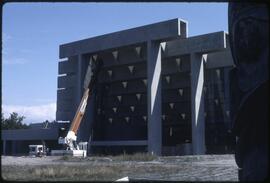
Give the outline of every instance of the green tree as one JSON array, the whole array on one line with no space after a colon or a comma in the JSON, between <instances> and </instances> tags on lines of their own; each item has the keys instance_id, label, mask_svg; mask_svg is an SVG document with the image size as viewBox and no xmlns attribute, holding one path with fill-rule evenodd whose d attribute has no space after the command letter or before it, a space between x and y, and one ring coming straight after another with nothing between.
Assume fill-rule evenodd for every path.
<instances>
[{"instance_id":1,"label":"green tree","mask_svg":"<svg viewBox=\"0 0 270 183\"><path fill-rule=\"evenodd\" d=\"M1 127L3 130L12 129L24 129L29 128L29 126L25 124L22 123L22 122L25 118L24 116L20 116L18 113L14 112L10 114L9 118L5 119L2 112L1 117Z\"/></svg>"}]
</instances>

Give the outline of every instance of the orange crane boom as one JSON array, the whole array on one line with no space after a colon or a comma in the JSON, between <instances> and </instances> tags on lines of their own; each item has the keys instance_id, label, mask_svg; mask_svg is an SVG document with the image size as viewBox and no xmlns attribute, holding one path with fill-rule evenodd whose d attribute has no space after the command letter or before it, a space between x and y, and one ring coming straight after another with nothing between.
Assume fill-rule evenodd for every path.
<instances>
[{"instance_id":1,"label":"orange crane boom","mask_svg":"<svg viewBox=\"0 0 270 183\"><path fill-rule=\"evenodd\" d=\"M61 144L67 144L68 146L71 150L78 149L80 148L75 144L75 148L73 143L77 144L76 143L77 139L77 132L79 128L80 124L85 113L86 108L88 100L88 97L92 94L93 86L96 82L98 73L102 64L102 60L100 59L95 61L90 60L85 77L84 82L84 88L85 90L75 115L73 119L68 132L65 138L61 137L60 136L58 142Z\"/></svg>"},{"instance_id":2,"label":"orange crane boom","mask_svg":"<svg viewBox=\"0 0 270 183\"><path fill-rule=\"evenodd\" d=\"M74 118L70 127L70 131L73 131L75 134L76 135L82 119L84 115L87 104L87 102L89 95L89 89L90 88L86 89L83 96L79 106L76 112L76 114Z\"/></svg>"}]
</instances>

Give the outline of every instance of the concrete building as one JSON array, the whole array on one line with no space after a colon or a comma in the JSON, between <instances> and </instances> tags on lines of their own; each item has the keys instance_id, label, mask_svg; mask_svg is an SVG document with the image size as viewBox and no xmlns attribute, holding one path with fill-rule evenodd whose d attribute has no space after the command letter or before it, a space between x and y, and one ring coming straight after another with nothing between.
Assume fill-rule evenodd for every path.
<instances>
[{"instance_id":1,"label":"concrete building","mask_svg":"<svg viewBox=\"0 0 270 183\"><path fill-rule=\"evenodd\" d=\"M188 23L180 19L173 19L167 21L156 23L60 45L60 60L58 66L58 81L56 121L72 121L82 96L84 78L89 62L98 58L103 59L103 66L98 76L98 80L95 86L94 93L88 99L88 103L85 114L78 132L78 140L89 142L89 153L95 153L115 154L126 152L147 152L159 155L174 155L216 153L228 153L234 141L230 139L231 115L234 111L231 107L232 102L230 95L230 70L234 67L228 43L228 34L222 31L192 37L188 37ZM51 149L61 148L57 143L61 127L69 128L66 123L55 123L54 125L44 128L43 124L32 125L30 129L14 130L2 130L2 154L23 154L28 153L28 145L45 143Z\"/></svg>"},{"instance_id":2,"label":"concrete building","mask_svg":"<svg viewBox=\"0 0 270 183\"><path fill-rule=\"evenodd\" d=\"M89 97L86 112L78 132L78 140L89 142L89 149L91 153L111 153L143 151L159 155L199 154L227 152L230 144L228 140L230 136L229 130L231 126L230 89L230 70L234 67L228 43L228 34L222 31L192 37L188 37L188 23L180 19L174 19L166 21L134 28L60 45L60 61L58 67L57 111L56 116L56 121L72 121L82 96L83 90L83 82L87 67L91 59L102 58L103 66L98 76L98 81L95 87L95 92Z\"/></svg>"},{"instance_id":3,"label":"concrete building","mask_svg":"<svg viewBox=\"0 0 270 183\"><path fill-rule=\"evenodd\" d=\"M1 139L2 155L24 155L28 154L29 150L29 145L33 144L36 145L40 144L45 146L50 149L54 149L61 148L61 147L58 143L58 139L60 131L58 130L61 128L68 128L68 123L34 123L36 124L31 124L29 129L4 130L1 130Z\"/></svg>"}]
</instances>

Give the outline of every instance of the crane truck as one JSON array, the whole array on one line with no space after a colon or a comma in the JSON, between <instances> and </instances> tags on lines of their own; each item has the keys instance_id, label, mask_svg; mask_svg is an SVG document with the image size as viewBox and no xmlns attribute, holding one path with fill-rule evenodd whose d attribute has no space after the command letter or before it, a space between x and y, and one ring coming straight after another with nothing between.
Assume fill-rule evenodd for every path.
<instances>
[{"instance_id":1,"label":"crane truck","mask_svg":"<svg viewBox=\"0 0 270 183\"><path fill-rule=\"evenodd\" d=\"M91 96L91 95L93 91L94 85L96 82L99 71L102 65L102 60L100 59L90 59L90 60L85 77L84 82L84 93L76 112L76 113L70 126L66 136L64 137L59 136L58 141L59 144L63 144L67 148L64 150L53 150L51 151L51 155L64 155L81 156L85 157L87 154L87 142L83 142L77 143L77 133L81 123L81 121L85 113L86 108L89 96Z\"/></svg>"}]
</instances>

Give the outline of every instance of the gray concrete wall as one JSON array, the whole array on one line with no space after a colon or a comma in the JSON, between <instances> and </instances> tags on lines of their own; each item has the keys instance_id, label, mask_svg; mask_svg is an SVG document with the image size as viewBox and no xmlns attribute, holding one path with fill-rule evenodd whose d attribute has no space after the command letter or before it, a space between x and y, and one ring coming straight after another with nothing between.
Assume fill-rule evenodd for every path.
<instances>
[{"instance_id":1,"label":"gray concrete wall","mask_svg":"<svg viewBox=\"0 0 270 183\"><path fill-rule=\"evenodd\" d=\"M42 139L47 140L53 140L58 139L58 129L56 128L52 128L50 129L28 129L10 130L2 130L1 136L2 140L38 140Z\"/></svg>"},{"instance_id":2,"label":"gray concrete wall","mask_svg":"<svg viewBox=\"0 0 270 183\"><path fill-rule=\"evenodd\" d=\"M187 26L185 21L178 19L170 19L172 20L165 21L143 26L121 31L108 34L87 39L61 45L60 46L60 58L63 58L86 53L92 53L112 49L119 48L125 46L132 45L144 42L148 40L164 41L169 39L173 39L177 36L187 37L186 31L187 33L186 26Z\"/></svg>"},{"instance_id":3,"label":"gray concrete wall","mask_svg":"<svg viewBox=\"0 0 270 183\"><path fill-rule=\"evenodd\" d=\"M57 99L57 103L56 120L59 121L72 121L73 118L75 114L77 103L78 105L78 84L79 76L81 76L77 73L80 73L79 68L79 61L78 56L72 56L74 57L69 57L67 61L59 62L59 71L58 82Z\"/></svg>"},{"instance_id":4,"label":"gray concrete wall","mask_svg":"<svg viewBox=\"0 0 270 183\"><path fill-rule=\"evenodd\" d=\"M94 134L99 134L92 144L99 145L99 139L114 144L114 141L124 140L128 141L145 140L148 146L148 151L160 155L164 137L177 144L177 137L181 143L186 140L190 141L189 133L184 132L183 128L192 128L193 147L194 153L201 154L205 153L204 144L204 126L197 128L195 124L204 124L204 112L200 112L203 108L203 97L204 79L201 74L197 77L197 73L203 73L207 69L234 66L228 46L228 35L224 31L187 38L187 23L177 19L167 21L109 34L65 44L60 46L60 58L68 57L68 61L59 62L59 71L58 88L64 88L57 91L57 120L67 120L72 121L83 92L82 87L85 72L89 58L95 55L102 58L104 65L98 78L96 95L91 98L86 114L78 133L79 138L85 141L88 136L92 136L93 127L97 122L99 127L95 127ZM208 58L203 67L200 59L193 59L198 55L208 54ZM140 131L144 131L147 126L146 138ZM201 97L199 102L196 98L199 92ZM163 52L160 44L163 40L166 44L162 43L164 49ZM103 89L105 91L103 97L99 95ZM97 108L97 103L102 99L101 104ZM136 99L138 93L141 100ZM175 135L187 133L183 136ZM140 53L136 51L139 46ZM200 86L200 92L196 86Z\"/></svg>"},{"instance_id":5,"label":"gray concrete wall","mask_svg":"<svg viewBox=\"0 0 270 183\"><path fill-rule=\"evenodd\" d=\"M161 155L162 139L162 124L161 117L162 111L161 103L162 105L161 96L161 61L162 47L160 43L158 42L149 41L148 44L147 51L148 49L147 70L147 77L148 81L147 90L147 103L148 125L148 151L152 154Z\"/></svg>"},{"instance_id":6,"label":"gray concrete wall","mask_svg":"<svg viewBox=\"0 0 270 183\"><path fill-rule=\"evenodd\" d=\"M205 120L204 111L205 113L204 106L204 94L203 90L204 84L204 67L207 55L204 55L196 53L191 55L191 104L192 122L192 146L193 154L196 155L201 154L205 154Z\"/></svg>"}]
</instances>

